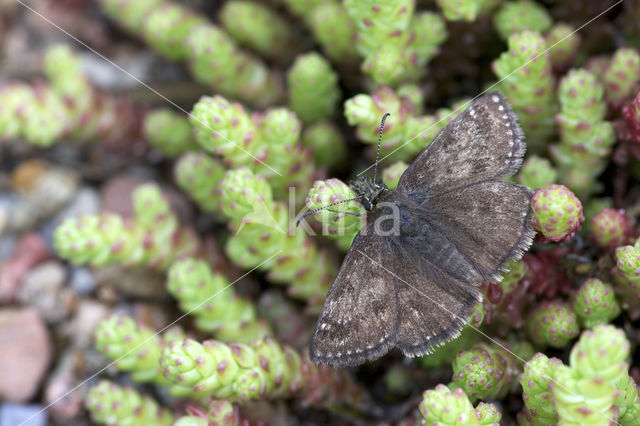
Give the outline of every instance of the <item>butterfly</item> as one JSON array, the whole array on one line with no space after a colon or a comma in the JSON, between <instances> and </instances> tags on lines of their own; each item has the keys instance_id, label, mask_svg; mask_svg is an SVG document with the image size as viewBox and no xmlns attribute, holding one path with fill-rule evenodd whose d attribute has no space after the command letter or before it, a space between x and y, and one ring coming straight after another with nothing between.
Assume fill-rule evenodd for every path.
<instances>
[{"instance_id":1,"label":"butterfly","mask_svg":"<svg viewBox=\"0 0 640 426\"><path fill-rule=\"evenodd\" d=\"M501 180L514 174L521 166L526 147L516 116L498 91L478 98L463 112L447 125L403 173L395 190L389 190L383 183L362 176L350 184L367 213L366 223L355 238L327 295L312 337L309 356L314 363L338 366L352 366L381 357L394 347L398 347L406 356L413 357L427 354L458 335L482 297L478 287L484 281L499 281L508 261L520 259L531 244L535 233L531 224L530 191L523 186Z\"/></svg>"}]
</instances>

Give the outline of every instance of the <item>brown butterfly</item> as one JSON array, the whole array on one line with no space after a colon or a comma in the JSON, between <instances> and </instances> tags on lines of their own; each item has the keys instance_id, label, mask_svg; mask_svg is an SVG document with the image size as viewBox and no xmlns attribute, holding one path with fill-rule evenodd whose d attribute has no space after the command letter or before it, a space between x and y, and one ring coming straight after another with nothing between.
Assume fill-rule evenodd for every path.
<instances>
[{"instance_id":1,"label":"brown butterfly","mask_svg":"<svg viewBox=\"0 0 640 426\"><path fill-rule=\"evenodd\" d=\"M447 125L402 175L395 190L390 190L381 182L362 177L351 184L367 213L366 224L355 238L328 293L314 332L309 354L314 362L342 366L356 365L381 357L396 345L407 356L413 357L430 353L433 349L457 336L482 296L477 287L485 280L497 281L508 260L521 258L532 242L534 231L531 224L530 192L523 186L501 180L516 173L522 162L526 147L515 115L500 93L494 92L478 98L470 107Z\"/></svg>"}]
</instances>

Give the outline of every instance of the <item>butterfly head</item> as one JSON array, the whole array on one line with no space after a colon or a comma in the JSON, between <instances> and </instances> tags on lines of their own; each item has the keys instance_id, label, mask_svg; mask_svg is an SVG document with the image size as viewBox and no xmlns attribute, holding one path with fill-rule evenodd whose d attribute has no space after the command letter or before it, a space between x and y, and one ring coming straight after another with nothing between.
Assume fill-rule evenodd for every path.
<instances>
[{"instance_id":1,"label":"butterfly head","mask_svg":"<svg viewBox=\"0 0 640 426\"><path fill-rule=\"evenodd\" d=\"M370 178L360 176L357 180L350 182L350 185L359 198L362 205L367 211L371 211L374 207L378 198L383 192L388 191L388 187L383 182L376 182Z\"/></svg>"}]
</instances>

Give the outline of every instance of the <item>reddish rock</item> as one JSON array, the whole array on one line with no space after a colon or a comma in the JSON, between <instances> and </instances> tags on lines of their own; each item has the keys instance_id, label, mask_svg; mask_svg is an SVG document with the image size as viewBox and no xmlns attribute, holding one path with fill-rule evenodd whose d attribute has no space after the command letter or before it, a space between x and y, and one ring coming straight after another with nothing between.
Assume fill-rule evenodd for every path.
<instances>
[{"instance_id":1,"label":"reddish rock","mask_svg":"<svg viewBox=\"0 0 640 426\"><path fill-rule=\"evenodd\" d=\"M145 180L137 177L125 175L119 175L107 181L101 188L101 209L106 212L115 213L130 218L133 214L133 205L132 194L136 187L152 180L150 179ZM177 215L182 223L191 223L193 220L193 210L189 202L181 192L161 185L162 192L171 204L172 211Z\"/></svg>"},{"instance_id":2,"label":"reddish rock","mask_svg":"<svg viewBox=\"0 0 640 426\"><path fill-rule=\"evenodd\" d=\"M83 411L83 403L87 393L87 386L76 387L85 377L78 377L78 371L83 369L79 368L83 363L79 350L67 350L64 354L63 354L54 371L50 376L44 392L44 401L47 406L47 412L60 424L68 424Z\"/></svg>"},{"instance_id":3,"label":"reddish rock","mask_svg":"<svg viewBox=\"0 0 640 426\"><path fill-rule=\"evenodd\" d=\"M50 253L45 241L38 233L30 233L23 236L17 243L13 256L0 265L0 304L5 303L10 303L14 298L18 290L19 285L24 275L33 267L49 257Z\"/></svg>"},{"instance_id":4,"label":"reddish rock","mask_svg":"<svg viewBox=\"0 0 640 426\"><path fill-rule=\"evenodd\" d=\"M52 343L45 323L35 310L30 308L20 309L21 310L9 309L0 310L0 378L0 400L19 403L28 401L35 395L39 388L53 354Z\"/></svg>"}]
</instances>

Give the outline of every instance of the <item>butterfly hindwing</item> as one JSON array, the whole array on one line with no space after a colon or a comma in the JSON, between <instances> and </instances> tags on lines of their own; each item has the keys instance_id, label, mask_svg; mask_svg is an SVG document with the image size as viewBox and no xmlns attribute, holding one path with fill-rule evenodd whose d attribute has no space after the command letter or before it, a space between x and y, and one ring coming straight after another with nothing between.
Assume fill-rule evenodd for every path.
<instances>
[{"instance_id":1,"label":"butterfly hindwing","mask_svg":"<svg viewBox=\"0 0 640 426\"><path fill-rule=\"evenodd\" d=\"M418 193L427 192L434 194L453 190L470 184L512 175L521 165L526 146L523 140L523 133L517 122L517 118L498 91L483 96L472 102L471 106L448 124L431 143L414 161L400 178L398 188L408 193Z\"/></svg>"},{"instance_id":2,"label":"butterfly hindwing","mask_svg":"<svg viewBox=\"0 0 640 426\"><path fill-rule=\"evenodd\" d=\"M399 308L396 346L408 357L421 356L430 353L437 347L449 341L459 335L474 310L476 304L482 300L480 292L474 287L458 282L453 278L437 270L426 271L419 268L420 263L413 263L401 273L403 279L397 283L397 295Z\"/></svg>"},{"instance_id":3,"label":"butterfly hindwing","mask_svg":"<svg viewBox=\"0 0 640 426\"><path fill-rule=\"evenodd\" d=\"M340 366L357 365L368 359L375 359L385 354L393 346L395 339L395 325L397 316L394 281L389 279L388 273L377 265L390 257L384 238L365 230L356 236L330 289L326 298L314 332L310 349L310 356L312 361Z\"/></svg>"},{"instance_id":4,"label":"butterfly hindwing","mask_svg":"<svg viewBox=\"0 0 640 426\"><path fill-rule=\"evenodd\" d=\"M354 242L328 294L313 336L310 352L313 362L344 366L357 365L369 359L379 358L396 345L408 356L417 356L429 353L436 347L450 340L459 334L474 307L482 299L478 290L431 266L421 257L419 251L408 251L401 247L397 238L392 236L359 235Z\"/></svg>"},{"instance_id":5,"label":"butterfly hindwing","mask_svg":"<svg viewBox=\"0 0 640 426\"><path fill-rule=\"evenodd\" d=\"M530 192L524 187L513 183L498 181L486 181L431 197L422 206L431 225L440 232L447 235L450 242L462 253L485 280L499 280L500 271L510 259L519 259L532 242L534 231L531 224ZM470 284L481 284L477 282Z\"/></svg>"}]
</instances>

